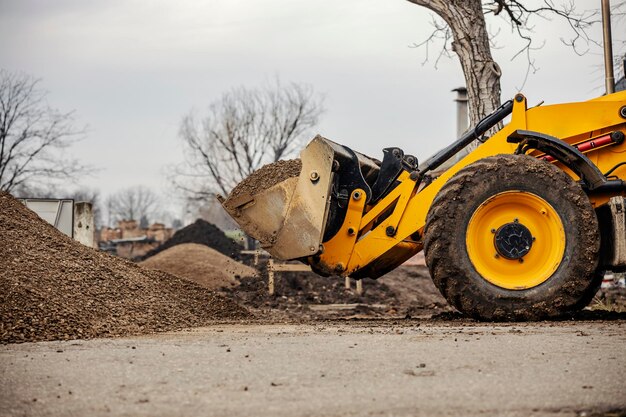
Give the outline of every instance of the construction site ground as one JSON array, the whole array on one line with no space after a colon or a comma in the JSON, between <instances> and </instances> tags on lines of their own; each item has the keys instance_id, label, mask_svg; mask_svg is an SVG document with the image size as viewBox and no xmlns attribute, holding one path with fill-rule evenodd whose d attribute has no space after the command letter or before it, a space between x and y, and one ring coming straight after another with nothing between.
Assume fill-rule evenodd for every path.
<instances>
[{"instance_id":1,"label":"construction site ground","mask_svg":"<svg viewBox=\"0 0 626 417\"><path fill-rule=\"evenodd\" d=\"M227 298L235 300L258 317L274 320L302 320L348 318L383 318L428 317L453 311L433 284L426 267L422 265L409 265L400 267L377 280L363 279L361 295L356 290L356 282L352 279L348 290L345 286L345 279L340 277L323 277L311 272L281 272L275 274L275 294L270 296L268 289L267 271L265 265L259 265L259 277L241 277L239 286L222 289L222 294Z\"/></svg>"},{"instance_id":2,"label":"construction site ground","mask_svg":"<svg viewBox=\"0 0 626 417\"><path fill-rule=\"evenodd\" d=\"M363 280L363 293L356 292L354 280L348 290L342 277L320 277L310 272L283 272L275 274L275 294L269 294L266 260L253 270L224 255L229 246L204 237L211 225L197 222L175 235L177 244L162 250L152 261L167 272L151 269L90 249L64 236L6 193L0 195L0 416L395 416L626 416L626 289L618 286L600 292L590 308L561 320L530 323L479 323L452 310L434 286L424 265L405 265L377 280ZM194 245L217 246L216 250ZM250 258L239 258L250 266Z\"/></svg>"},{"instance_id":3,"label":"construction site ground","mask_svg":"<svg viewBox=\"0 0 626 417\"><path fill-rule=\"evenodd\" d=\"M197 416L451 416L623 416L626 412L626 323L622 321L576 321L516 324L485 324L411 319L407 320L364 320L313 322L298 325L257 323L218 325L193 330L123 338L11 344L0 347L0 368L4 381L0 386L0 415L29 416L170 416L174 415Z\"/></svg>"}]
</instances>

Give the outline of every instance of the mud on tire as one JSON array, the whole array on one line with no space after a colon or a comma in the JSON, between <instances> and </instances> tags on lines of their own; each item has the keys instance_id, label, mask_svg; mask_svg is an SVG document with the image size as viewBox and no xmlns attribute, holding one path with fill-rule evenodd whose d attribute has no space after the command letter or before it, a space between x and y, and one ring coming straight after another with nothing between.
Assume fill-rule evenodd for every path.
<instances>
[{"instance_id":1,"label":"mud on tire","mask_svg":"<svg viewBox=\"0 0 626 417\"><path fill-rule=\"evenodd\" d=\"M601 283L601 277L596 273L600 240L596 215L587 196L579 185L563 171L551 164L526 155L498 155L477 161L458 172L444 185L434 200L427 217L425 232L425 255L434 283L446 299L461 312L480 320L536 320L561 316L579 310L588 304ZM486 200L499 193L516 190L531 193L541 197L555 209L562 221L566 240L564 253L557 269L546 281L534 287L522 290L505 289L486 280L477 272L469 257L466 245L466 229L474 212Z\"/></svg>"}]
</instances>

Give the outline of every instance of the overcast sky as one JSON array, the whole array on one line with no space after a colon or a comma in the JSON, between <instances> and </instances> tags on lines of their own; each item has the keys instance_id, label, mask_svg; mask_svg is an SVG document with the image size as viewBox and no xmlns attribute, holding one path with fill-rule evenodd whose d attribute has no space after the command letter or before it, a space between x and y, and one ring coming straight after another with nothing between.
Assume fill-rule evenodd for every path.
<instances>
[{"instance_id":1,"label":"overcast sky","mask_svg":"<svg viewBox=\"0 0 626 417\"><path fill-rule=\"evenodd\" d=\"M164 167L182 160L181 145L177 135L180 118L193 108L200 111L223 92L237 85L258 86L278 75L282 80L308 83L325 96L326 112L318 129L320 134L378 158L382 147L396 145L423 159L453 140L455 133L454 94L449 91L464 84L457 58L441 60L436 70L432 61L422 65L426 51L409 46L426 38L432 30L430 12L402 0L320 0L315 2L292 0L181 0L177 1L131 0L90 1L86 0L0 0L0 67L27 72L41 79L51 105L63 111L75 110L78 123L89 126L85 140L72 149L73 154L99 170L94 177L82 180L83 184L99 188L105 195L127 185L146 185L161 193L167 182ZM536 35L545 41L545 47L534 54L540 71L530 76L523 90L531 104L584 100L603 93L602 58L598 47L580 58L559 41L567 29L562 21L537 22ZM503 100L514 95L523 82L526 66L524 59L510 61L517 47L505 27L498 39L501 48L493 52L503 71ZM597 8L601 0L575 1L580 9ZM625 32L619 24L613 32ZM599 40L600 26L593 30ZM498 25L489 23L495 33Z\"/></svg>"}]
</instances>

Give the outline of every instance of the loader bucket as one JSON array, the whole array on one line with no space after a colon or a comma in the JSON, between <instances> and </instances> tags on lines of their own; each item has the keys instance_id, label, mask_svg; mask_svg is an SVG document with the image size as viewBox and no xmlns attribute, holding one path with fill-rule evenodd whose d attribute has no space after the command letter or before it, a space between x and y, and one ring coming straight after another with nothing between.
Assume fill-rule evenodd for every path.
<instances>
[{"instance_id":1,"label":"loader bucket","mask_svg":"<svg viewBox=\"0 0 626 417\"><path fill-rule=\"evenodd\" d=\"M289 178L257 193L240 195L223 201L223 206L246 234L259 241L262 247L276 258L286 260L308 257L315 254L320 250L326 221L332 183L334 157L336 144L320 136L316 136L300 154L302 168L299 176Z\"/></svg>"}]
</instances>

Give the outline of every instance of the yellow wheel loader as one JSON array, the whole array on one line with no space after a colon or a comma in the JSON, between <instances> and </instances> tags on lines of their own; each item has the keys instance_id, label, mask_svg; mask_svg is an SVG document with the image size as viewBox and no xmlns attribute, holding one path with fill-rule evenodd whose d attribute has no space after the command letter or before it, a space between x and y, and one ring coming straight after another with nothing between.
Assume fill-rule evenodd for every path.
<instances>
[{"instance_id":1,"label":"yellow wheel loader","mask_svg":"<svg viewBox=\"0 0 626 417\"><path fill-rule=\"evenodd\" d=\"M378 278L423 250L433 281L448 302L464 314L483 320L532 320L556 317L577 311L587 305L599 287L604 270L626 270L626 91L582 102L528 108L525 96L517 94L454 143L421 164L398 148L385 148L381 162L319 136L301 152L300 174L267 187L250 188L221 202L247 234L254 238L275 258L304 261L318 274ZM463 149L475 139L483 143L446 169L444 163L455 160ZM484 134L510 115L510 122L490 138ZM243 181L254 182L254 175Z\"/></svg>"}]
</instances>

